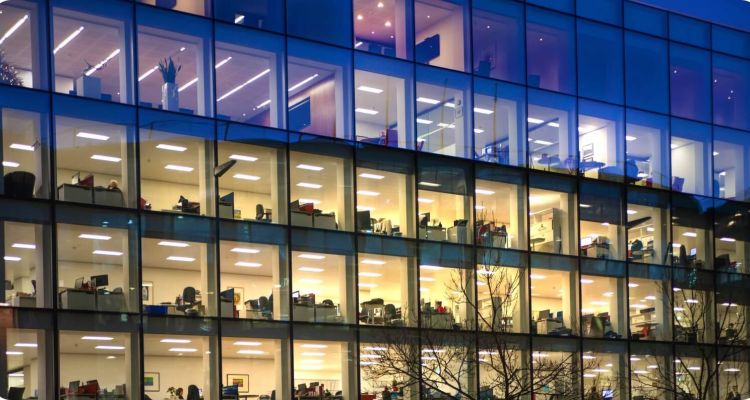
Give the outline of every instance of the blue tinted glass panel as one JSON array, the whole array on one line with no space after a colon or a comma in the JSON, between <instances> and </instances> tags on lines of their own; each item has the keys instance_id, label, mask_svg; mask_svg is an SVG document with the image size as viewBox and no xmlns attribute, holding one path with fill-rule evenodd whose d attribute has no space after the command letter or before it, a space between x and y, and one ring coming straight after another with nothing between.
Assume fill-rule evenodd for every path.
<instances>
[{"instance_id":1,"label":"blue tinted glass panel","mask_svg":"<svg viewBox=\"0 0 750 400\"><path fill-rule=\"evenodd\" d=\"M712 31L712 44L714 50L718 51L743 57L750 58L750 33L742 32L719 26L714 25Z\"/></svg>"},{"instance_id":2,"label":"blue tinted glass panel","mask_svg":"<svg viewBox=\"0 0 750 400\"><path fill-rule=\"evenodd\" d=\"M574 32L575 28L573 18L566 16L529 7L527 11L527 35L526 39L527 55L527 81L529 86L568 93L574 93L576 88L575 79L575 41Z\"/></svg>"},{"instance_id":3,"label":"blue tinted glass panel","mask_svg":"<svg viewBox=\"0 0 750 400\"><path fill-rule=\"evenodd\" d=\"M525 162L526 147L524 138L525 114L525 91L523 87L490 80L474 79L474 157L480 160L497 163L524 166Z\"/></svg>"},{"instance_id":4,"label":"blue tinted glass panel","mask_svg":"<svg viewBox=\"0 0 750 400\"><path fill-rule=\"evenodd\" d=\"M622 108L600 103L585 100L581 100L579 104L578 117L579 173L590 178L607 180L622 181L624 172L624 153L625 141L623 135L623 121L624 113Z\"/></svg>"},{"instance_id":5,"label":"blue tinted glass panel","mask_svg":"<svg viewBox=\"0 0 750 400\"><path fill-rule=\"evenodd\" d=\"M542 91L529 90L528 95L528 110L527 125L529 166L533 168L564 173L574 174L577 170L577 155L576 130L576 103L575 98Z\"/></svg>"},{"instance_id":6,"label":"blue tinted glass panel","mask_svg":"<svg viewBox=\"0 0 750 400\"><path fill-rule=\"evenodd\" d=\"M647 187L668 188L670 179L669 172L669 154L668 150L669 142L669 118L661 115L632 110L628 110L626 116L627 123L625 136L626 156L626 179L628 183Z\"/></svg>"},{"instance_id":7,"label":"blue tinted glass panel","mask_svg":"<svg viewBox=\"0 0 750 400\"><path fill-rule=\"evenodd\" d=\"M415 50L414 57L417 62L462 71L470 69L469 50L470 43L467 26L469 19L468 0L416 0L414 6L414 20Z\"/></svg>"},{"instance_id":8,"label":"blue tinted glass panel","mask_svg":"<svg viewBox=\"0 0 750 400\"><path fill-rule=\"evenodd\" d=\"M578 15L586 18L593 19L612 24L618 25L622 23L622 0L579 0L576 2L577 12Z\"/></svg>"},{"instance_id":9,"label":"blue tinted glass panel","mask_svg":"<svg viewBox=\"0 0 750 400\"><path fill-rule=\"evenodd\" d=\"M710 121L711 116L710 63L710 57L709 52L695 48L672 44L670 48L670 85L671 110L672 114L677 116L704 121Z\"/></svg>"},{"instance_id":10,"label":"blue tinted glass panel","mask_svg":"<svg viewBox=\"0 0 750 400\"><path fill-rule=\"evenodd\" d=\"M548 8L556 9L565 12L570 13L574 13L574 0L527 0L527 3L539 5Z\"/></svg>"},{"instance_id":11,"label":"blue tinted glass panel","mask_svg":"<svg viewBox=\"0 0 750 400\"><path fill-rule=\"evenodd\" d=\"M236 24L261 29L279 32L283 32L284 24L284 0L268 1L236 0L213 0L214 6L214 15L217 19Z\"/></svg>"},{"instance_id":12,"label":"blue tinted glass panel","mask_svg":"<svg viewBox=\"0 0 750 400\"><path fill-rule=\"evenodd\" d=\"M666 12L653 8L630 2L626 2L624 9L624 24L626 28L643 32L658 36L667 37L668 16Z\"/></svg>"},{"instance_id":13,"label":"blue tinted glass panel","mask_svg":"<svg viewBox=\"0 0 750 400\"><path fill-rule=\"evenodd\" d=\"M484 0L474 2L473 19L473 63L474 73L483 76L521 83L524 82L525 59L524 52L523 5L508 1L498 2Z\"/></svg>"},{"instance_id":14,"label":"blue tinted glass panel","mask_svg":"<svg viewBox=\"0 0 750 400\"><path fill-rule=\"evenodd\" d=\"M750 112L748 112L750 105L750 61L732 57L714 54L713 63L713 101L714 123L740 129L750 129Z\"/></svg>"},{"instance_id":15,"label":"blue tinted glass panel","mask_svg":"<svg viewBox=\"0 0 750 400\"><path fill-rule=\"evenodd\" d=\"M623 103L622 38L621 30L602 25L579 20L578 27L578 73L579 95L615 103Z\"/></svg>"},{"instance_id":16,"label":"blue tinted glass panel","mask_svg":"<svg viewBox=\"0 0 750 400\"><path fill-rule=\"evenodd\" d=\"M626 105L663 113L667 113L669 109L668 94L668 65L667 58L668 50L666 41L626 31L625 40L625 70L626 92Z\"/></svg>"},{"instance_id":17,"label":"blue tinted glass panel","mask_svg":"<svg viewBox=\"0 0 750 400\"><path fill-rule=\"evenodd\" d=\"M711 126L679 119L672 119L670 148L671 152L671 160L672 190L687 193L703 195L710 195L713 187L718 193L718 185L711 181L711 159L713 158L711 148Z\"/></svg>"},{"instance_id":18,"label":"blue tinted glass panel","mask_svg":"<svg viewBox=\"0 0 750 400\"><path fill-rule=\"evenodd\" d=\"M718 183L718 194L715 190L713 196L718 197L746 201L750 199L750 133L722 128L714 128L713 156L713 177L715 184Z\"/></svg>"},{"instance_id":19,"label":"blue tinted glass panel","mask_svg":"<svg viewBox=\"0 0 750 400\"><path fill-rule=\"evenodd\" d=\"M352 8L350 1L324 0L320 1L298 0L287 0L287 33L293 35L348 47L351 43L351 34L352 30L351 19Z\"/></svg>"},{"instance_id":20,"label":"blue tinted glass panel","mask_svg":"<svg viewBox=\"0 0 750 400\"><path fill-rule=\"evenodd\" d=\"M408 59L412 58L413 31L411 27L413 6L412 0L392 1L353 0L353 12L352 17L354 29L353 47L359 50L394 57Z\"/></svg>"},{"instance_id":21,"label":"blue tinted glass panel","mask_svg":"<svg viewBox=\"0 0 750 400\"><path fill-rule=\"evenodd\" d=\"M693 19L674 14L670 14L669 23L670 38L675 40L702 47L710 48L710 24Z\"/></svg>"}]
</instances>

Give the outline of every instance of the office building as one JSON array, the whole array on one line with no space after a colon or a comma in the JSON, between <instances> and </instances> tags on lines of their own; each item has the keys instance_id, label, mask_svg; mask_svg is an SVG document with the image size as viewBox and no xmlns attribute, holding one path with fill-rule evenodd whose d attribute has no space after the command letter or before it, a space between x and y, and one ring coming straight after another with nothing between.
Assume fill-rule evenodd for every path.
<instances>
[{"instance_id":1,"label":"office building","mask_svg":"<svg viewBox=\"0 0 750 400\"><path fill-rule=\"evenodd\" d=\"M5 283L0 289L0 396L15 399L164 399L177 396L193 399L383 399L444 399L742 399L750 397L750 141L750 32L628 1L612 0L277 0L0 0L1 241Z\"/></svg>"}]
</instances>

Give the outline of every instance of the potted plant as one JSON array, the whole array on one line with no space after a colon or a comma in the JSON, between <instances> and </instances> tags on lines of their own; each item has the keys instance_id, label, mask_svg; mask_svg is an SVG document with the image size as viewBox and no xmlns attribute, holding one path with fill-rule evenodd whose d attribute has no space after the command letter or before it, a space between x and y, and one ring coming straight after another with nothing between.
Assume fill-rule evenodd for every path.
<instances>
[{"instance_id":1,"label":"potted plant","mask_svg":"<svg viewBox=\"0 0 750 400\"><path fill-rule=\"evenodd\" d=\"M81 74L76 80L75 85L77 95L82 96L96 98L101 98L101 80L99 77L91 76L96 71L103 69L104 65L102 65L96 68L84 60L86 65Z\"/></svg>"},{"instance_id":2,"label":"potted plant","mask_svg":"<svg viewBox=\"0 0 750 400\"><path fill-rule=\"evenodd\" d=\"M21 78L18 75L16 68L6 60L6 55L4 50L0 49L0 83L9 85L18 86L22 86L23 82Z\"/></svg>"},{"instance_id":3,"label":"potted plant","mask_svg":"<svg viewBox=\"0 0 750 400\"><path fill-rule=\"evenodd\" d=\"M170 56L169 58L159 62L158 67L162 75L163 81L164 83L162 87L162 100L161 98L162 109L172 111L179 111L179 105L178 88L176 82L176 76L182 66L176 66Z\"/></svg>"}]
</instances>

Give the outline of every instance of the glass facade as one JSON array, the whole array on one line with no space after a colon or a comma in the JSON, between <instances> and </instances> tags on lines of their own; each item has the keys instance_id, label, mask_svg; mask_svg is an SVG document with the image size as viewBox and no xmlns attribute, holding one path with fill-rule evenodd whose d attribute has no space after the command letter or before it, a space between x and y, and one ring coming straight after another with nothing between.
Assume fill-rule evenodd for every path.
<instances>
[{"instance_id":1,"label":"glass facade","mask_svg":"<svg viewBox=\"0 0 750 400\"><path fill-rule=\"evenodd\" d=\"M6 277L0 295L0 397L12 399L317 399L535 399L738 400L750 397L750 296L750 65L750 34L625 0L382 0L323 1L155 0L0 0L0 206L0 272Z\"/></svg>"}]
</instances>

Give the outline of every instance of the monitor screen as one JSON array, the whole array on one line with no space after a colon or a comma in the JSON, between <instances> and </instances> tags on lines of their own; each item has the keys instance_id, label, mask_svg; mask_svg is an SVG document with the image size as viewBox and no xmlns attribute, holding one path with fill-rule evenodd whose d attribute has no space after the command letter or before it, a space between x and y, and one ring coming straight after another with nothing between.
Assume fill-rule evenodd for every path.
<instances>
[{"instance_id":1,"label":"monitor screen","mask_svg":"<svg viewBox=\"0 0 750 400\"><path fill-rule=\"evenodd\" d=\"M91 276L90 280L93 287L103 287L108 285L108 275L104 274L106 275Z\"/></svg>"}]
</instances>

